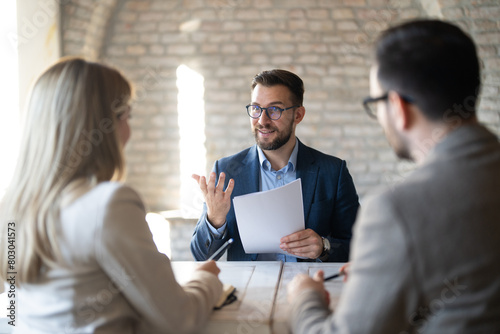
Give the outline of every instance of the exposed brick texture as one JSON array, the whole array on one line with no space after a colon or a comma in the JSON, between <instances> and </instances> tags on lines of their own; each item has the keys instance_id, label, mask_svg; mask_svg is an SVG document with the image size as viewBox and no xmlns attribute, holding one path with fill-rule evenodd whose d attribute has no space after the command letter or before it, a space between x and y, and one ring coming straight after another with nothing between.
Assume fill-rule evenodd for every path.
<instances>
[{"instance_id":1,"label":"exposed brick texture","mask_svg":"<svg viewBox=\"0 0 500 334\"><path fill-rule=\"evenodd\" d=\"M397 161L388 145L378 124L365 115L360 101L368 94L368 75L371 62L371 45L380 30L406 19L436 15L458 24L471 34L477 43L483 63L483 87L479 119L500 135L500 5L498 1L424 0L348 0L140 0L99 1L95 0L73 0L62 3L63 54L94 56L121 69L136 85L137 101L131 122L133 134L127 149L128 182L142 194L150 210L179 209L180 181L176 70L183 63L204 76L205 129L208 172L215 159L232 154L253 144L248 118L244 109L250 98L249 83L254 75L264 69L281 68L295 72L304 79L306 116L297 129L298 137L306 144L346 160L361 196L375 186L401 180L413 167L410 163Z\"/></svg>"}]
</instances>

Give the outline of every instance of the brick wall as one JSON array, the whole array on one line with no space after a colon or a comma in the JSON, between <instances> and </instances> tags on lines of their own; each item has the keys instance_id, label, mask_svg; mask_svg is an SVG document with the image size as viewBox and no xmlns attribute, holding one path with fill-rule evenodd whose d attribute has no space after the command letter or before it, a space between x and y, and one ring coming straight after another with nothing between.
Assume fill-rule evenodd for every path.
<instances>
[{"instance_id":1,"label":"brick wall","mask_svg":"<svg viewBox=\"0 0 500 334\"><path fill-rule=\"evenodd\" d=\"M204 76L206 171L210 170L214 160L236 152L253 144L248 118L244 109L250 98L249 83L254 75L264 69L283 68L297 73L305 82L305 97L306 117L297 129L298 137L306 144L346 160L359 193L362 197L371 187L400 179L413 167L410 163L398 162L388 145L378 124L365 116L360 102L368 93L368 73L371 62L371 45L380 30L403 20L416 17L438 16L457 23L470 33L477 42L484 67L484 85L479 114L479 119L500 135L499 103L500 71L500 4L493 0L403 0L399 1L369 0L159 0L140 1L131 0L112 1L72 0L62 4L63 54L81 54L103 60L122 69L127 76L134 81L137 89L137 101L131 122L133 135L127 150L128 182L141 192L150 210L179 209L180 170L179 133L177 107L176 68L183 63Z\"/></svg>"}]
</instances>

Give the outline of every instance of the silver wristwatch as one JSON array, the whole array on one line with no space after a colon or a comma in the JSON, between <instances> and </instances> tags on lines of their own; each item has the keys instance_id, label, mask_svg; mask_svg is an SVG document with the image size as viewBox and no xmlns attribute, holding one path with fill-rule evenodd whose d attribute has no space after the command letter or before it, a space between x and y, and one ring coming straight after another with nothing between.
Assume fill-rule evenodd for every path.
<instances>
[{"instance_id":1,"label":"silver wristwatch","mask_svg":"<svg viewBox=\"0 0 500 334\"><path fill-rule=\"evenodd\" d=\"M330 243L328 239L324 237L322 237L323 247L323 251L320 257L322 257L329 253L331 247Z\"/></svg>"}]
</instances>

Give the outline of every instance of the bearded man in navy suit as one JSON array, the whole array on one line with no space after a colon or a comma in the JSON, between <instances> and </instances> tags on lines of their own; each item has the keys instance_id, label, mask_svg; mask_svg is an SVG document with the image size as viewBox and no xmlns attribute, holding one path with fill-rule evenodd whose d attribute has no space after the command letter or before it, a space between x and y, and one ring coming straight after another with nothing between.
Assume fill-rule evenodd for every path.
<instances>
[{"instance_id":1,"label":"bearded man in navy suit","mask_svg":"<svg viewBox=\"0 0 500 334\"><path fill-rule=\"evenodd\" d=\"M353 181L347 169L346 162L336 157L324 154L303 144L295 135L296 126L303 120L306 111L303 105L304 84L302 80L295 74L285 70L275 69L268 71L264 71L255 76L252 82L251 102L246 108L257 144L234 155L216 161L208 180L203 176L193 175L200 187L205 199L202 214L195 229L191 243L191 250L196 260L205 260L231 237L234 241L226 256L229 261L269 261L278 260L296 262L297 256L313 261L348 262L352 229L359 205L358 198ZM289 254L249 254L244 251L240 237L233 207L231 203L234 197L251 193L273 189L301 178L304 211L305 229L281 238L279 246ZM255 219L266 214L255 207Z\"/></svg>"}]
</instances>

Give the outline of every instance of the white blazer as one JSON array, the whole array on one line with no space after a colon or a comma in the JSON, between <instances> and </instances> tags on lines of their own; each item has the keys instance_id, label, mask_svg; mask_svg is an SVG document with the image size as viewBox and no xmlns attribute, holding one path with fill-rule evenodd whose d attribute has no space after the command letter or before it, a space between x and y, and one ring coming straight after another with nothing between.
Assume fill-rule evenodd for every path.
<instances>
[{"instance_id":1,"label":"white blazer","mask_svg":"<svg viewBox=\"0 0 500 334\"><path fill-rule=\"evenodd\" d=\"M14 332L19 334L90 333L192 333L204 326L222 290L222 284L215 275L204 271L195 272L192 281L181 287L175 280L169 260L166 256L158 252L145 219L145 208L137 193L127 186L113 182L103 182L84 194L62 210L58 236L65 265L55 269L45 268L38 282L24 285L18 289L18 319Z\"/></svg>"}]
</instances>

